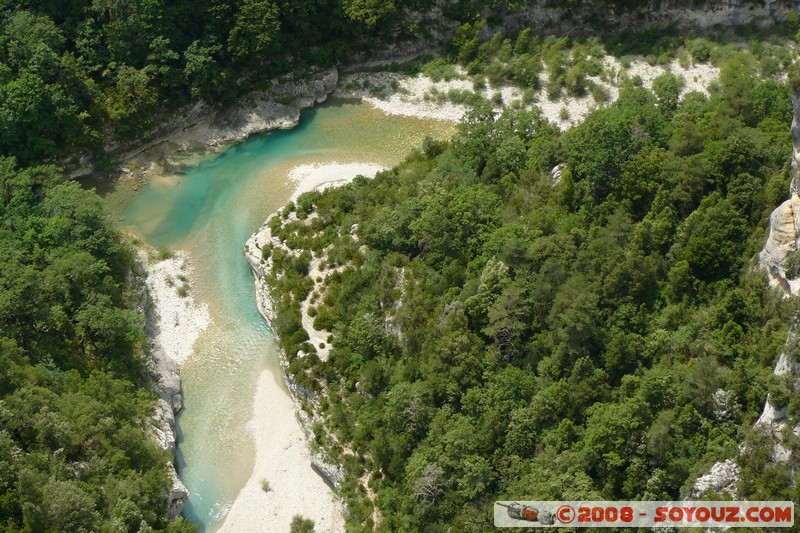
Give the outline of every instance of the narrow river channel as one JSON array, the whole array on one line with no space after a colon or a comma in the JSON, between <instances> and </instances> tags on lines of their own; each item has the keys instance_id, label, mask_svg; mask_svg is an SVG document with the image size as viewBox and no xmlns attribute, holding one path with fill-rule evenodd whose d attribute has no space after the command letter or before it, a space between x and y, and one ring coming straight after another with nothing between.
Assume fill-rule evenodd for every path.
<instances>
[{"instance_id":1,"label":"narrow river channel","mask_svg":"<svg viewBox=\"0 0 800 533\"><path fill-rule=\"evenodd\" d=\"M136 191L112 190L104 193L110 207L122 223L154 247L186 251L193 273L193 294L199 303L208 305L213 322L194 346L194 353L181 369L184 391L184 409L179 418L178 466L180 476L191 494L183 514L210 533L219 528L226 513L253 470L254 445L248 422L252 415L257 378L267 368L282 388L274 339L257 311L251 274L242 254L243 244L267 216L285 204L296 186L288 177L290 169L308 163L357 162L391 165L399 162L427 136L444 139L453 133L453 125L444 122L386 115L364 104L331 102L303 112L298 128L256 136L217 155L196 158L179 172L157 176Z\"/></svg>"}]
</instances>

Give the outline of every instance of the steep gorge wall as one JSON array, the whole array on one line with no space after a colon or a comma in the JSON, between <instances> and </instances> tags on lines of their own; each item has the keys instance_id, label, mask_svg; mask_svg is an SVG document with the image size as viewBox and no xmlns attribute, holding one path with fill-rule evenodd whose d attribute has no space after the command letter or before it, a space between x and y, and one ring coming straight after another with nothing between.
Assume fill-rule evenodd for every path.
<instances>
[{"instance_id":1,"label":"steep gorge wall","mask_svg":"<svg viewBox=\"0 0 800 533\"><path fill-rule=\"evenodd\" d=\"M597 2L583 1L576 7L555 6L553 0L536 0L517 13L504 15L505 24L509 26L529 27L548 33L587 34L606 33L617 34L628 30L639 31L653 27L674 25L684 30L701 33L716 30L751 25L766 28L785 21L792 10L797 11L800 5L796 0L652 0L648 2Z\"/></svg>"},{"instance_id":2,"label":"steep gorge wall","mask_svg":"<svg viewBox=\"0 0 800 533\"><path fill-rule=\"evenodd\" d=\"M792 96L793 118L791 129L793 144L789 198L774 210L770 217L769 234L763 250L759 253L759 268L766 270L770 285L783 291L788 298L796 297L800 291L800 273L787 268L787 263L800 247L800 93ZM767 398L761 415L755 425L772 439L772 461L789 464L793 459L791 452L785 444L783 434L786 427L794 423L787 415L786 407L777 408ZM714 464L709 473L696 480L690 497L701 497L708 489L736 496L739 477L739 469L735 459L728 459L723 462ZM795 394L800 387L800 340L797 321L791 325L787 340L774 369L774 375L791 377L791 394ZM800 425L796 425L790 429L795 436L800 435ZM738 451L741 455L749 452L743 444Z\"/></svg>"},{"instance_id":3,"label":"steep gorge wall","mask_svg":"<svg viewBox=\"0 0 800 533\"><path fill-rule=\"evenodd\" d=\"M770 218L770 230L768 238L762 251L759 256L759 266L767 271L771 285L783 289L788 296L797 295L800 288L800 278L795 277L793 272L787 273L787 262L797 251L800 246L800 182L800 95L793 95L792 100L794 114L791 130L793 142L791 169L792 176L788 199L774 210Z\"/></svg>"}]
</instances>

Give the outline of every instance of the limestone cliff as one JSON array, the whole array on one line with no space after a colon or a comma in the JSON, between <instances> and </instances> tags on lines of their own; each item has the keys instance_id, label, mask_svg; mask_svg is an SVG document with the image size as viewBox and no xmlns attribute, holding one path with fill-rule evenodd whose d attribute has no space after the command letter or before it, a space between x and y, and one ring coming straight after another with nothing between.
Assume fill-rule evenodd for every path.
<instances>
[{"instance_id":1,"label":"limestone cliff","mask_svg":"<svg viewBox=\"0 0 800 533\"><path fill-rule=\"evenodd\" d=\"M604 3L584 1L575 6L566 7L550 0L539 0L528 3L521 12L506 15L503 25L507 27L534 27L546 33L588 34L607 33L619 33L623 31L639 31L653 27L676 26L696 33L741 26L753 25L763 28L785 21L790 11L798 9L796 3L788 0L655 0L635 3L628 2Z\"/></svg>"},{"instance_id":2,"label":"limestone cliff","mask_svg":"<svg viewBox=\"0 0 800 533\"><path fill-rule=\"evenodd\" d=\"M800 95L793 95L792 100L794 115L791 127L793 146L789 198L774 210L770 216L769 235L763 249L759 255L759 267L766 271L770 285L784 291L787 297L797 296L800 286L800 278L796 272L787 272L787 261L800 247L800 143ZM791 460L791 453L784 444L782 434L788 423L786 408L776 408L768 399L755 426L760 428L772 438L772 461L786 463ZM691 497L698 497L710 489L735 496L739 470L734 459L729 459L722 463L716 463L707 474L696 480ZM775 376L792 376L794 380L793 390L800 388L800 362L796 357L800 352L800 338L797 331L797 324L793 324L774 370ZM791 429L795 435L800 434L800 424ZM747 453L747 449L742 445L738 453Z\"/></svg>"},{"instance_id":3,"label":"limestone cliff","mask_svg":"<svg viewBox=\"0 0 800 533\"><path fill-rule=\"evenodd\" d=\"M786 263L791 254L797 251L800 244L800 199L798 193L798 185L800 178L800 96L796 95L792 99L794 116L791 128L793 143L793 152L791 164L792 177L790 187L790 197L777 208L773 212L770 218L769 235L764 248L759 256L759 266L767 271L771 286L779 287L789 295L797 295L800 288L800 280L786 273Z\"/></svg>"}]
</instances>

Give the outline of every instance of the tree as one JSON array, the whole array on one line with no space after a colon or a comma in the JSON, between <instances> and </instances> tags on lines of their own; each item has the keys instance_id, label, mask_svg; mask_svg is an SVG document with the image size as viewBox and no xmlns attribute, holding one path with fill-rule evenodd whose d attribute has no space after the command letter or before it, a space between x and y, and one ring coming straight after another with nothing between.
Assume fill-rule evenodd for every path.
<instances>
[{"instance_id":1,"label":"tree","mask_svg":"<svg viewBox=\"0 0 800 533\"><path fill-rule=\"evenodd\" d=\"M114 74L115 84L105 91L105 108L110 118L116 125L121 134L131 136L142 134L148 126L147 119L151 116L152 108L156 102L157 94L151 83L151 76L146 69L137 69L128 65L121 65Z\"/></svg>"},{"instance_id":2,"label":"tree","mask_svg":"<svg viewBox=\"0 0 800 533\"><path fill-rule=\"evenodd\" d=\"M344 11L350 20L363 24L368 29L372 29L382 20L395 11L395 4L390 0L342 0Z\"/></svg>"},{"instance_id":3,"label":"tree","mask_svg":"<svg viewBox=\"0 0 800 533\"><path fill-rule=\"evenodd\" d=\"M258 58L270 50L274 45L276 36L280 28L280 24L278 16L278 7L270 0L244 0L235 17L235 22L228 38L228 49L235 61L244 61Z\"/></svg>"},{"instance_id":4,"label":"tree","mask_svg":"<svg viewBox=\"0 0 800 533\"><path fill-rule=\"evenodd\" d=\"M444 470L435 462L427 465L414 483L412 495L415 501L430 504L434 504L436 500L442 493L444 489L444 481L443 483Z\"/></svg>"},{"instance_id":5,"label":"tree","mask_svg":"<svg viewBox=\"0 0 800 533\"><path fill-rule=\"evenodd\" d=\"M687 219L683 232L683 238L679 245L679 258L686 260L694 277L706 281L713 281L726 277L739 267L745 223L740 213L735 210L729 201L712 195Z\"/></svg>"},{"instance_id":6,"label":"tree","mask_svg":"<svg viewBox=\"0 0 800 533\"><path fill-rule=\"evenodd\" d=\"M667 72L657 77L653 80L652 87L653 92L656 96L661 106L668 111L672 111L676 109L678 104L680 93L683 87L684 81L671 73Z\"/></svg>"}]
</instances>

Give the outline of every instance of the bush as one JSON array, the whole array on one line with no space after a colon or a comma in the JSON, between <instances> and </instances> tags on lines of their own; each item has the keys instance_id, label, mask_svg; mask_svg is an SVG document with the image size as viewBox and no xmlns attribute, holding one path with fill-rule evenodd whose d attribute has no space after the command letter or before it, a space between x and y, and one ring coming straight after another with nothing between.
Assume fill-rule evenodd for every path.
<instances>
[{"instance_id":1,"label":"bush","mask_svg":"<svg viewBox=\"0 0 800 533\"><path fill-rule=\"evenodd\" d=\"M796 250L789 253L784 264L785 275L789 279L797 279L800 275L800 250Z\"/></svg>"},{"instance_id":2,"label":"bush","mask_svg":"<svg viewBox=\"0 0 800 533\"><path fill-rule=\"evenodd\" d=\"M791 398L791 396L787 388L787 384L781 379L775 379L770 386L769 389L768 401L775 409L782 409L788 405Z\"/></svg>"},{"instance_id":3,"label":"bush","mask_svg":"<svg viewBox=\"0 0 800 533\"><path fill-rule=\"evenodd\" d=\"M290 533L314 533L314 521L310 519L304 517L300 515L294 515L290 524Z\"/></svg>"},{"instance_id":4,"label":"bush","mask_svg":"<svg viewBox=\"0 0 800 533\"><path fill-rule=\"evenodd\" d=\"M261 487L264 492L269 492L270 490L270 485L269 480L265 479L264 477L261 481Z\"/></svg>"},{"instance_id":5,"label":"bush","mask_svg":"<svg viewBox=\"0 0 800 533\"><path fill-rule=\"evenodd\" d=\"M595 102L599 104L605 103L610 100L610 93L607 88L600 84L594 83L589 83L589 91Z\"/></svg>"},{"instance_id":6,"label":"bush","mask_svg":"<svg viewBox=\"0 0 800 533\"><path fill-rule=\"evenodd\" d=\"M458 78L458 73L453 65L443 58L439 58L423 66L422 73L430 78L435 82L442 81L440 80L449 81Z\"/></svg>"},{"instance_id":7,"label":"bush","mask_svg":"<svg viewBox=\"0 0 800 533\"><path fill-rule=\"evenodd\" d=\"M162 248L158 250L157 254L157 258L160 262L161 261L173 258L174 257L174 253L170 250L167 248Z\"/></svg>"},{"instance_id":8,"label":"bush","mask_svg":"<svg viewBox=\"0 0 800 533\"><path fill-rule=\"evenodd\" d=\"M266 244L261 250L262 259L265 261L269 259L272 253L272 245L270 244Z\"/></svg>"},{"instance_id":9,"label":"bush","mask_svg":"<svg viewBox=\"0 0 800 533\"><path fill-rule=\"evenodd\" d=\"M680 94L684 84L684 80L669 72L665 72L653 80L652 91L658 99L661 105L669 109L676 109Z\"/></svg>"},{"instance_id":10,"label":"bush","mask_svg":"<svg viewBox=\"0 0 800 533\"><path fill-rule=\"evenodd\" d=\"M711 55L712 48L712 44L705 39L695 39L687 42L687 47L690 53L696 62L704 62L708 61Z\"/></svg>"}]
</instances>

